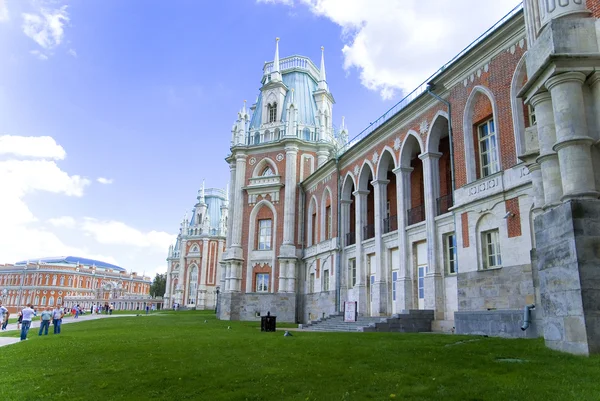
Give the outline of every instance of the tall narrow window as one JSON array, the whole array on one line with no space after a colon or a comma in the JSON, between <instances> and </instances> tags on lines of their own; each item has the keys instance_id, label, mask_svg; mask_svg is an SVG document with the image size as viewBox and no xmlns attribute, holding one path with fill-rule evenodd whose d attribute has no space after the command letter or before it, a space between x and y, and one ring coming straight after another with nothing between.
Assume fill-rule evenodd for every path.
<instances>
[{"instance_id":1,"label":"tall narrow window","mask_svg":"<svg viewBox=\"0 0 600 401\"><path fill-rule=\"evenodd\" d=\"M324 270L323 273L323 287L322 291L329 291L329 287L330 279L329 270Z\"/></svg>"},{"instance_id":2,"label":"tall narrow window","mask_svg":"<svg viewBox=\"0 0 600 401\"><path fill-rule=\"evenodd\" d=\"M273 103L273 105L268 105L269 122L272 123L272 122L276 122L277 116L277 103Z\"/></svg>"},{"instance_id":3,"label":"tall narrow window","mask_svg":"<svg viewBox=\"0 0 600 401\"><path fill-rule=\"evenodd\" d=\"M535 113L535 109L529 104L527 105L528 109L529 125L530 127L536 125L537 123L537 121Z\"/></svg>"},{"instance_id":4,"label":"tall narrow window","mask_svg":"<svg viewBox=\"0 0 600 401\"><path fill-rule=\"evenodd\" d=\"M272 219L264 219L259 221L259 237L258 250L271 250L272 230Z\"/></svg>"},{"instance_id":5,"label":"tall narrow window","mask_svg":"<svg viewBox=\"0 0 600 401\"><path fill-rule=\"evenodd\" d=\"M314 289L315 273L311 273L310 275L309 282L309 293L314 293Z\"/></svg>"},{"instance_id":6,"label":"tall narrow window","mask_svg":"<svg viewBox=\"0 0 600 401\"><path fill-rule=\"evenodd\" d=\"M502 263L501 256L499 240L499 232L497 229L484 232L481 234L482 238L482 246L483 268L486 269L500 267Z\"/></svg>"},{"instance_id":7,"label":"tall narrow window","mask_svg":"<svg viewBox=\"0 0 600 401\"><path fill-rule=\"evenodd\" d=\"M190 271L189 281L188 298L188 304L195 304L197 288L198 270L196 266L193 266Z\"/></svg>"},{"instance_id":8,"label":"tall narrow window","mask_svg":"<svg viewBox=\"0 0 600 401\"><path fill-rule=\"evenodd\" d=\"M481 175L483 178L499 171L498 152L497 137L496 137L494 120L492 119L478 126L478 130L480 155Z\"/></svg>"},{"instance_id":9,"label":"tall narrow window","mask_svg":"<svg viewBox=\"0 0 600 401\"><path fill-rule=\"evenodd\" d=\"M269 273L260 273L256 274L256 292L268 292L269 277Z\"/></svg>"},{"instance_id":10,"label":"tall narrow window","mask_svg":"<svg viewBox=\"0 0 600 401\"><path fill-rule=\"evenodd\" d=\"M454 234L449 234L444 237L444 247L446 271L449 274L457 274L457 259L456 238Z\"/></svg>"},{"instance_id":11,"label":"tall narrow window","mask_svg":"<svg viewBox=\"0 0 600 401\"><path fill-rule=\"evenodd\" d=\"M348 264L348 268L349 286L353 288L356 284L356 259L352 258L354 259L349 259Z\"/></svg>"},{"instance_id":12,"label":"tall narrow window","mask_svg":"<svg viewBox=\"0 0 600 401\"><path fill-rule=\"evenodd\" d=\"M313 213L312 218L312 241L310 245L314 245L314 244L318 243L317 234L317 217L316 213Z\"/></svg>"},{"instance_id":13,"label":"tall narrow window","mask_svg":"<svg viewBox=\"0 0 600 401\"><path fill-rule=\"evenodd\" d=\"M326 228L326 239L330 239L332 236L332 221L331 206L327 206L325 210Z\"/></svg>"},{"instance_id":14,"label":"tall narrow window","mask_svg":"<svg viewBox=\"0 0 600 401\"><path fill-rule=\"evenodd\" d=\"M398 275L398 271L393 271L392 274L392 300L395 301L396 301L397 293L397 287L396 289Z\"/></svg>"}]
</instances>

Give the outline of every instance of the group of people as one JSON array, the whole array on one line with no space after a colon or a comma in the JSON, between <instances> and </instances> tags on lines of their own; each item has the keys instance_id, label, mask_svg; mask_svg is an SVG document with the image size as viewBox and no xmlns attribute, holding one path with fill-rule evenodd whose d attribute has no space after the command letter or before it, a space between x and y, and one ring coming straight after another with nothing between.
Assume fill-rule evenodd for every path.
<instances>
[{"instance_id":1,"label":"group of people","mask_svg":"<svg viewBox=\"0 0 600 401\"><path fill-rule=\"evenodd\" d=\"M60 334L62 319L64 316L64 312L61 307L61 305L57 305L53 310L51 307L45 307L39 316L40 320L39 337L44 333L44 335L48 335L49 328L51 321L54 327L54 334ZM27 306L20 311L17 323L21 331L20 337L21 341L27 340L27 337L33 318L37 316L37 311L33 309L32 304L27 304ZM6 307L5 308L0 301L0 322L3 330L6 330L10 315L10 313Z\"/></svg>"},{"instance_id":2,"label":"group of people","mask_svg":"<svg viewBox=\"0 0 600 401\"><path fill-rule=\"evenodd\" d=\"M93 304L90 309L90 313L93 314L98 314L102 313L112 315L112 313L114 309L114 306L111 302L111 304L105 303L103 307L99 304Z\"/></svg>"}]
</instances>

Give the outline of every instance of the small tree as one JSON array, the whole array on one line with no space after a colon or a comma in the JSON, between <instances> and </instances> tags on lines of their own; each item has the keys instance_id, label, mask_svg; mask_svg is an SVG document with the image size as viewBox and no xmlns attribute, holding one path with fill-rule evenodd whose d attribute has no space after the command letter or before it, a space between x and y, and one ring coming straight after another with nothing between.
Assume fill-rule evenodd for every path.
<instances>
[{"instance_id":1,"label":"small tree","mask_svg":"<svg viewBox=\"0 0 600 401\"><path fill-rule=\"evenodd\" d=\"M164 296L164 295L166 291L166 273L164 274L158 274L157 272L156 276L153 281L150 288L150 295L155 296Z\"/></svg>"}]
</instances>

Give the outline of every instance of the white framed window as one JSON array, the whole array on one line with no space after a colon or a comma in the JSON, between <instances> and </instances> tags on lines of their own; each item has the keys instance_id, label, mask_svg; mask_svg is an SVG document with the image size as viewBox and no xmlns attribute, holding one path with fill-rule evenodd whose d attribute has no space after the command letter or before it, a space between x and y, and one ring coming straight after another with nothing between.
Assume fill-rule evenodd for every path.
<instances>
[{"instance_id":1,"label":"white framed window","mask_svg":"<svg viewBox=\"0 0 600 401\"><path fill-rule=\"evenodd\" d=\"M531 127L537 124L537 121L534 107L532 105L528 104L527 106L528 108L529 126Z\"/></svg>"},{"instance_id":2,"label":"white framed window","mask_svg":"<svg viewBox=\"0 0 600 401\"><path fill-rule=\"evenodd\" d=\"M258 250L271 250L271 245L272 219L263 219L259 221L259 237Z\"/></svg>"},{"instance_id":3,"label":"white framed window","mask_svg":"<svg viewBox=\"0 0 600 401\"><path fill-rule=\"evenodd\" d=\"M64 286L65 279L64 276L61 276L60 281L60 286Z\"/></svg>"},{"instance_id":4,"label":"white framed window","mask_svg":"<svg viewBox=\"0 0 600 401\"><path fill-rule=\"evenodd\" d=\"M502 263L499 239L499 233L498 229L486 231L481 233L481 235L483 266L484 269L496 268L501 267Z\"/></svg>"},{"instance_id":5,"label":"white framed window","mask_svg":"<svg viewBox=\"0 0 600 401\"><path fill-rule=\"evenodd\" d=\"M314 287L315 277L315 273L311 273L310 275L309 282L309 293L314 293Z\"/></svg>"},{"instance_id":6,"label":"white framed window","mask_svg":"<svg viewBox=\"0 0 600 401\"><path fill-rule=\"evenodd\" d=\"M269 122L272 123L272 122L276 122L277 116L277 103L273 103L273 105L268 105Z\"/></svg>"},{"instance_id":7,"label":"white framed window","mask_svg":"<svg viewBox=\"0 0 600 401\"><path fill-rule=\"evenodd\" d=\"M498 150L497 138L495 130L495 124L493 119L491 119L478 126L479 150L481 173L482 178L490 175L499 171Z\"/></svg>"},{"instance_id":8,"label":"white framed window","mask_svg":"<svg viewBox=\"0 0 600 401\"><path fill-rule=\"evenodd\" d=\"M444 236L444 249L445 265L447 274L456 274L458 266L457 265L457 257L456 236L452 233Z\"/></svg>"},{"instance_id":9,"label":"white framed window","mask_svg":"<svg viewBox=\"0 0 600 401\"><path fill-rule=\"evenodd\" d=\"M198 268L195 266L193 266L190 271L189 278L188 300L188 304L195 304L197 288L198 272Z\"/></svg>"},{"instance_id":10,"label":"white framed window","mask_svg":"<svg viewBox=\"0 0 600 401\"><path fill-rule=\"evenodd\" d=\"M46 306L47 305L46 300L46 296L43 296L42 299L42 306Z\"/></svg>"},{"instance_id":11,"label":"white framed window","mask_svg":"<svg viewBox=\"0 0 600 401\"><path fill-rule=\"evenodd\" d=\"M323 273L323 287L322 291L329 291L330 281L329 270L324 270Z\"/></svg>"},{"instance_id":12,"label":"white framed window","mask_svg":"<svg viewBox=\"0 0 600 401\"><path fill-rule=\"evenodd\" d=\"M349 283L349 287L354 287L356 284L356 260L357 259L353 258L348 260L348 271Z\"/></svg>"},{"instance_id":13,"label":"white framed window","mask_svg":"<svg viewBox=\"0 0 600 401\"><path fill-rule=\"evenodd\" d=\"M267 273L257 273L256 276L256 292L268 292L269 280L269 274Z\"/></svg>"}]
</instances>

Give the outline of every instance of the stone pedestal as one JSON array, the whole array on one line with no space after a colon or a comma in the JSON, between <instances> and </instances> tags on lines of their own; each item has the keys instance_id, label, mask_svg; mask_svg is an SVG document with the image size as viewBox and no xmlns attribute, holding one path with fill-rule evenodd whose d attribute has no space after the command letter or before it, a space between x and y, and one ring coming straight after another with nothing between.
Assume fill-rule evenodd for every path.
<instances>
[{"instance_id":1,"label":"stone pedestal","mask_svg":"<svg viewBox=\"0 0 600 401\"><path fill-rule=\"evenodd\" d=\"M540 287L540 298L543 311L543 329L546 345L551 348L572 353L585 355L600 353L600 200L569 200L535 218L535 231L537 250L537 265Z\"/></svg>"}]
</instances>

